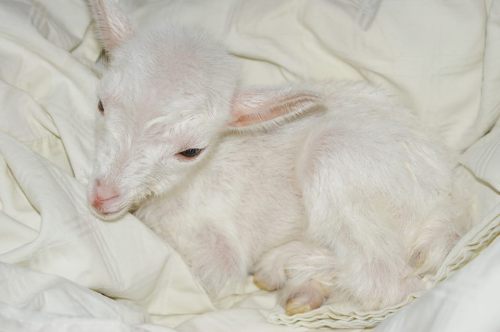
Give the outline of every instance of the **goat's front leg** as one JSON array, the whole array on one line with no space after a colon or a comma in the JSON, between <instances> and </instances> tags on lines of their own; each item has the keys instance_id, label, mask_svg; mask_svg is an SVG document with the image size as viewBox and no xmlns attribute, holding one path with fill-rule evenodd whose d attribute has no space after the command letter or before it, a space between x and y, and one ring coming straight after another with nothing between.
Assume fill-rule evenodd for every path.
<instances>
[{"instance_id":1,"label":"goat's front leg","mask_svg":"<svg viewBox=\"0 0 500 332\"><path fill-rule=\"evenodd\" d=\"M188 245L178 249L191 268L193 273L199 280L209 295L214 299L225 287L233 287L244 280L248 273L247 263L243 254L242 256L242 249L238 242L232 238L230 234L224 232L211 225L207 225L192 233Z\"/></svg>"}]
</instances>

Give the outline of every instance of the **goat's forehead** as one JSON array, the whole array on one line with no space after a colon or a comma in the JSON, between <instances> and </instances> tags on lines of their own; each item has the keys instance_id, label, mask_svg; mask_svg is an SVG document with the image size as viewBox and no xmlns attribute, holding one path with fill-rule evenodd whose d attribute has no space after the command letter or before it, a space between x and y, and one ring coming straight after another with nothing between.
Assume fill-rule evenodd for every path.
<instances>
[{"instance_id":1,"label":"goat's forehead","mask_svg":"<svg viewBox=\"0 0 500 332\"><path fill-rule=\"evenodd\" d=\"M147 34L142 34L125 44L115 52L113 62L120 68L131 74L151 81L156 79L163 82L174 82L178 84L185 82L204 80L212 78L224 70L227 55L217 44L209 43L204 43L202 39L193 40L192 36L166 34L159 31L154 31Z\"/></svg>"},{"instance_id":2,"label":"goat's forehead","mask_svg":"<svg viewBox=\"0 0 500 332\"><path fill-rule=\"evenodd\" d=\"M159 70L142 66L139 64L131 62L120 66L115 66L109 69L104 75L101 81L101 87L100 92L106 94L113 95L134 97L145 96L148 98L153 96L166 98L177 95L203 94L206 90L201 82L202 77L198 77L188 72L183 73L180 69L166 70L164 67Z\"/></svg>"},{"instance_id":3,"label":"goat's forehead","mask_svg":"<svg viewBox=\"0 0 500 332\"><path fill-rule=\"evenodd\" d=\"M99 98L107 105L117 108L123 108L139 110L142 112L173 112L195 110L207 110L208 107L213 104L212 98L213 94L207 89L200 87L194 90L190 84L179 79L173 83L168 77L162 77L154 74L145 76L143 72L135 74L130 71L111 70L102 78L98 92Z\"/></svg>"},{"instance_id":4,"label":"goat's forehead","mask_svg":"<svg viewBox=\"0 0 500 332\"><path fill-rule=\"evenodd\" d=\"M221 45L202 36L185 33L181 31L163 30L155 30L140 33L117 49L113 54L111 68L121 82L126 82L143 90L153 90L160 94L183 90L190 91L199 94L209 91L216 92L233 85L236 80L237 65Z\"/></svg>"},{"instance_id":5,"label":"goat's forehead","mask_svg":"<svg viewBox=\"0 0 500 332\"><path fill-rule=\"evenodd\" d=\"M214 112L208 112L204 103L199 103L190 99L176 98L170 102L158 101L151 101L146 104L142 104L135 102L127 104L123 100L117 103L111 103L109 109L105 115L105 119L118 125L138 129L141 131L147 131L151 129L180 127L178 128L194 128L197 126L203 126L210 123L216 118Z\"/></svg>"},{"instance_id":6,"label":"goat's forehead","mask_svg":"<svg viewBox=\"0 0 500 332\"><path fill-rule=\"evenodd\" d=\"M181 34L170 34L157 31L149 34L141 34L119 47L113 55L110 65L102 78L99 93L106 107L107 102L112 108L123 109L123 119L135 121L140 127L150 123L177 123L191 119L198 114L219 121L228 115L229 105L236 83L235 71L237 67L233 61L218 44L195 37Z\"/></svg>"}]
</instances>

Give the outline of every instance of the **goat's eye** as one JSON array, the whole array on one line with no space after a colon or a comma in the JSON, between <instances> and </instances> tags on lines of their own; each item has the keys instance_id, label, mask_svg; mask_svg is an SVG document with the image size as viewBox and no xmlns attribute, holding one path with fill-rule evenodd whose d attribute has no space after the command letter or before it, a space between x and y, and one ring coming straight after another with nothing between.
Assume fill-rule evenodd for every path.
<instances>
[{"instance_id":1,"label":"goat's eye","mask_svg":"<svg viewBox=\"0 0 500 332\"><path fill-rule=\"evenodd\" d=\"M98 109L101 114L104 114L104 108L101 100L99 100L98 105Z\"/></svg>"},{"instance_id":2,"label":"goat's eye","mask_svg":"<svg viewBox=\"0 0 500 332\"><path fill-rule=\"evenodd\" d=\"M196 148L191 148L177 153L177 155L181 156L184 158L188 159L192 159L198 156L204 149Z\"/></svg>"}]
</instances>

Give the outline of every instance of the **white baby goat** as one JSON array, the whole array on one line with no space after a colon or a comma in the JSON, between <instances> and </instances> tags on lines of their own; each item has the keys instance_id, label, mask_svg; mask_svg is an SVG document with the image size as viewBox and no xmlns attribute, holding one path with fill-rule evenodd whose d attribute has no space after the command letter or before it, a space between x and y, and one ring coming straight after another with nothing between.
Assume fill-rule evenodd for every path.
<instances>
[{"instance_id":1,"label":"white baby goat","mask_svg":"<svg viewBox=\"0 0 500 332\"><path fill-rule=\"evenodd\" d=\"M214 296L225 286L237 283L253 272L257 286L270 290L280 289L282 302L289 314L311 310L326 302L346 300L367 310L394 304L422 286L419 276L435 271L465 228L459 221L463 210L453 194L453 159L435 136L423 128L407 110L393 103L385 93L366 84L342 82L318 85L246 90L238 88L238 67L222 46L199 34L160 24L153 28L137 30L110 0L94 0L91 5L97 24L99 37L111 59L99 88L95 167L89 186L89 203L103 218L114 218L135 207L137 216L180 252L209 293Z\"/></svg>"}]
</instances>

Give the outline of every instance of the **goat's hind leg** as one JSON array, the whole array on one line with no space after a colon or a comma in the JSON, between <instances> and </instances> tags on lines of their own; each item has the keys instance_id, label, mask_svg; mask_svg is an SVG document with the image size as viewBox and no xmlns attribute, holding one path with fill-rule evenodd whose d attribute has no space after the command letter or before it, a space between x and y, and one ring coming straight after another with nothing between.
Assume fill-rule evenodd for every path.
<instances>
[{"instance_id":1,"label":"goat's hind leg","mask_svg":"<svg viewBox=\"0 0 500 332\"><path fill-rule=\"evenodd\" d=\"M306 144L298 170L298 177L301 181L304 202L308 219L308 228L305 235L310 242L327 249L332 253L332 269L325 269L331 273L331 287L335 293L347 296L354 305L367 309L375 309L398 303L409 293L421 287L419 280L413 275L408 260L409 248L401 231L405 216L400 197L390 190L398 187L397 178L399 169L392 169L391 177L387 175L387 165L380 161L384 155L376 155L377 151L369 151L363 147L361 142L357 145L349 141L343 142L344 137L336 137L338 130L332 130L326 125L313 133Z\"/></svg>"}]
</instances>

